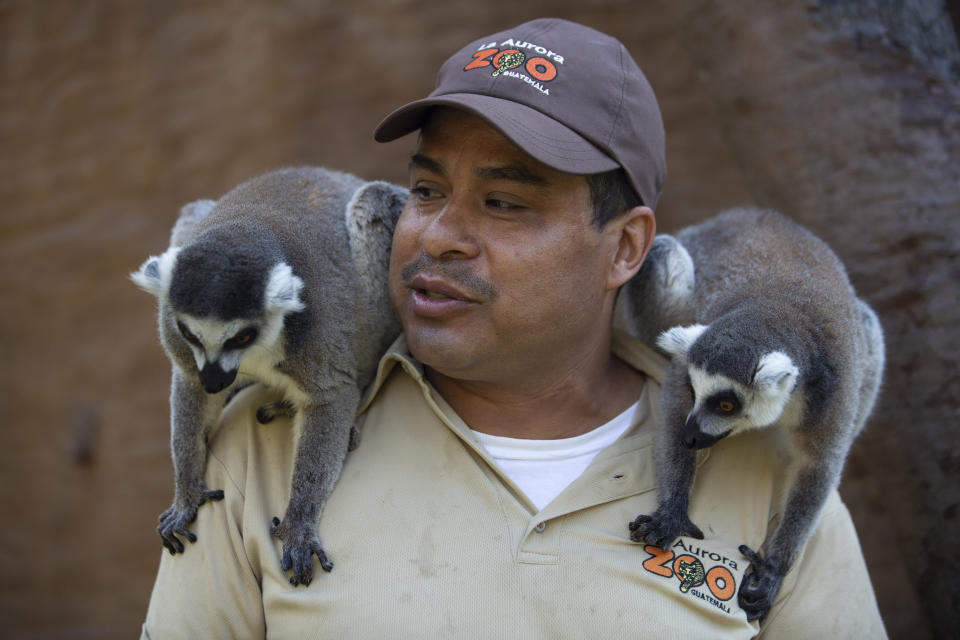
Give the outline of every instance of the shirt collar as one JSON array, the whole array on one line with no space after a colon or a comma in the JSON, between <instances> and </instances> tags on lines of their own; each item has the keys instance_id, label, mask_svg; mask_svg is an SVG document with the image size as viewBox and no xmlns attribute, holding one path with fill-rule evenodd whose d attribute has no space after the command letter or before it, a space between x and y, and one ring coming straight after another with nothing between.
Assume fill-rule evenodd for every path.
<instances>
[{"instance_id":1,"label":"shirt collar","mask_svg":"<svg viewBox=\"0 0 960 640\"><path fill-rule=\"evenodd\" d=\"M655 482L649 451L653 445L653 428L661 423L659 393L669 363L667 359L628 334L614 329L611 351L626 363L648 376L655 384L645 384L639 407L628 430L616 441L598 454L589 468L594 471L573 481L578 488L569 495L550 503L543 514L551 517L596 504L653 490ZM420 386L426 401L440 420L445 424L500 476L506 485L521 493L489 457L485 449L476 442L469 428L426 379L423 365L410 354L405 338L401 334L381 359L376 376L359 410L361 414L368 408L394 370L398 366ZM697 467L706 460L709 450L700 450L697 456ZM649 462L638 464L637 455L643 456ZM528 507L536 511L531 502Z\"/></svg>"}]
</instances>

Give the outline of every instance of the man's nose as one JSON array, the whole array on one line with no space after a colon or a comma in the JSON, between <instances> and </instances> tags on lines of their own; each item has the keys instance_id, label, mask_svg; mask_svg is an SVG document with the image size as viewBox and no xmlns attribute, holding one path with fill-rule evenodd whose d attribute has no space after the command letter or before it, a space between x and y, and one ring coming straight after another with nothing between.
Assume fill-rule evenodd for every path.
<instances>
[{"instance_id":1,"label":"man's nose","mask_svg":"<svg viewBox=\"0 0 960 640\"><path fill-rule=\"evenodd\" d=\"M422 248L427 254L436 259L462 259L474 257L477 253L479 246L470 223L470 212L467 204L457 199L450 199L440 211L433 215L423 230L420 240Z\"/></svg>"}]
</instances>

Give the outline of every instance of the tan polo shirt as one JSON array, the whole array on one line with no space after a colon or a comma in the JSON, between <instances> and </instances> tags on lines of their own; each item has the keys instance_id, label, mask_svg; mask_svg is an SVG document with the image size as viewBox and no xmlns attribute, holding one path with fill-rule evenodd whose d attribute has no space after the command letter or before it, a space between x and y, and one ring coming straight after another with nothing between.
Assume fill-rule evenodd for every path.
<instances>
[{"instance_id":1,"label":"tan polo shirt","mask_svg":"<svg viewBox=\"0 0 960 640\"><path fill-rule=\"evenodd\" d=\"M768 434L759 432L721 441L700 458L690 515L707 539L680 539L667 551L630 542L627 522L656 508L651 439L659 417L658 390L667 362L635 340L618 333L613 352L648 376L632 428L595 458L585 472L539 513L517 487L498 471L462 421L428 383L401 338L381 361L379 374L361 416L361 443L349 456L320 523L320 537L335 567L329 575L318 569L310 587L291 587L279 566L280 543L269 534L270 518L282 515L288 498L294 437L288 419L261 426L255 418L255 409L273 397L259 386L245 390L228 407L210 445L207 486L225 489L225 500L201 507L194 529L199 539L176 557L163 552L142 638L592 638L751 638L759 632L737 605L736 593L748 564L737 545L760 547L781 488ZM846 509L835 492L829 499L817 531L786 578L761 638L886 638L856 535Z\"/></svg>"}]
</instances>

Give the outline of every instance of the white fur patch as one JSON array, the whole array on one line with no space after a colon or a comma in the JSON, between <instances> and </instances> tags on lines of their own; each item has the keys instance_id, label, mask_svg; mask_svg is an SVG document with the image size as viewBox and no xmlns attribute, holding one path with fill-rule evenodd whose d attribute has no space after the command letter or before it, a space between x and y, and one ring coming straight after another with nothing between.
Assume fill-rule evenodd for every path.
<instances>
[{"instance_id":1,"label":"white fur patch","mask_svg":"<svg viewBox=\"0 0 960 640\"><path fill-rule=\"evenodd\" d=\"M238 375L238 381L254 381L278 390L282 393L285 399L293 403L296 409L303 407L310 404L310 396L291 378L276 368L277 361L274 352L255 345L243 359Z\"/></svg>"},{"instance_id":2,"label":"white fur patch","mask_svg":"<svg viewBox=\"0 0 960 640\"><path fill-rule=\"evenodd\" d=\"M139 270L130 274L131 280L143 290L165 301L169 290L176 260L180 247L172 247L160 256L151 256L142 264Z\"/></svg>"},{"instance_id":3,"label":"white fur patch","mask_svg":"<svg viewBox=\"0 0 960 640\"><path fill-rule=\"evenodd\" d=\"M760 389L777 389L789 393L795 384L799 371L789 356L782 352L775 351L766 354L760 358L753 380L753 387Z\"/></svg>"},{"instance_id":4,"label":"white fur patch","mask_svg":"<svg viewBox=\"0 0 960 640\"><path fill-rule=\"evenodd\" d=\"M304 285L303 281L293 273L292 269L287 263L278 263L271 271L265 291L265 306L268 312L278 312L285 313L302 311L306 306L300 298L300 292Z\"/></svg>"},{"instance_id":5,"label":"white fur patch","mask_svg":"<svg viewBox=\"0 0 960 640\"><path fill-rule=\"evenodd\" d=\"M708 327L707 325L696 324L696 325L674 327L660 334L656 340L657 346L666 352L674 356L684 357L693 344Z\"/></svg>"},{"instance_id":6,"label":"white fur patch","mask_svg":"<svg viewBox=\"0 0 960 640\"><path fill-rule=\"evenodd\" d=\"M776 388L767 390L758 390L754 392L752 401L750 403L750 415L752 424L758 428L770 426L779 420L783 414L784 410L791 398L790 390Z\"/></svg>"},{"instance_id":7,"label":"white fur patch","mask_svg":"<svg viewBox=\"0 0 960 640\"><path fill-rule=\"evenodd\" d=\"M273 351L277 355L272 362L276 363L283 359L283 350L282 346L279 342L280 336L284 326L284 314L280 313L273 313L267 315L263 320L263 324L259 327L260 334L257 340L257 346Z\"/></svg>"},{"instance_id":8,"label":"white fur patch","mask_svg":"<svg viewBox=\"0 0 960 640\"><path fill-rule=\"evenodd\" d=\"M753 400L751 404L752 421L759 427L768 426L780 420L782 415L790 400L800 372L787 355L778 351L765 354L759 361L753 383Z\"/></svg>"}]
</instances>

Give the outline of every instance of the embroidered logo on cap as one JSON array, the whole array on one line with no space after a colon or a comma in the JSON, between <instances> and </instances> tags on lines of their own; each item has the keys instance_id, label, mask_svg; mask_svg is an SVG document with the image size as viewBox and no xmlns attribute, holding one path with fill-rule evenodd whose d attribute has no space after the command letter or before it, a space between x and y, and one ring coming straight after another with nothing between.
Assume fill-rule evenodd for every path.
<instances>
[{"instance_id":1,"label":"embroidered logo on cap","mask_svg":"<svg viewBox=\"0 0 960 640\"><path fill-rule=\"evenodd\" d=\"M516 41L511 38L500 43L494 42L481 44L479 48L472 56L472 60L464 66L463 71L468 71L492 67L491 76L515 78L522 81L546 95L550 94L549 88L543 85L554 80L558 75L558 65L563 65L564 57L544 47L525 41Z\"/></svg>"},{"instance_id":2,"label":"embroidered logo on cap","mask_svg":"<svg viewBox=\"0 0 960 640\"><path fill-rule=\"evenodd\" d=\"M498 69L492 74L494 78L499 75L504 71L518 67L526 60L525 54L516 50L509 50L498 54L497 59L494 64Z\"/></svg>"}]
</instances>

